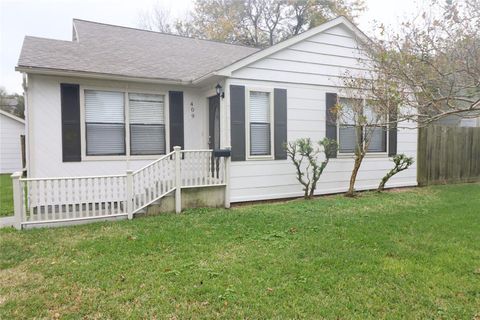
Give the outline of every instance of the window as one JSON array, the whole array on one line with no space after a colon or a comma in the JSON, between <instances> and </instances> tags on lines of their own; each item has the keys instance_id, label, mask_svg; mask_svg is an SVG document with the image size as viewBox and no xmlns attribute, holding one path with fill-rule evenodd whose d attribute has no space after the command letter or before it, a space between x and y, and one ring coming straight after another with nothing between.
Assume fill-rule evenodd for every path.
<instances>
[{"instance_id":1,"label":"window","mask_svg":"<svg viewBox=\"0 0 480 320\"><path fill-rule=\"evenodd\" d=\"M249 150L251 156L271 156L271 150L271 97L269 92L251 91L249 93L249 139L250 143Z\"/></svg>"},{"instance_id":2,"label":"window","mask_svg":"<svg viewBox=\"0 0 480 320\"><path fill-rule=\"evenodd\" d=\"M130 151L131 155L146 155L165 154L166 147L165 130L165 107L163 95L131 93L129 95L130 136Z\"/></svg>"},{"instance_id":3,"label":"window","mask_svg":"<svg viewBox=\"0 0 480 320\"><path fill-rule=\"evenodd\" d=\"M339 136L338 148L340 153L354 153L357 144L355 140L357 136L356 130L359 130L355 126L355 115L353 111L352 101L348 99L340 99L340 103L343 109L342 115L342 119L340 119L339 130Z\"/></svg>"},{"instance_id":4,"label":"window","mask_svg":"<svg viewBox=\"0 0 480 320\"><path fill-rule=\"evenodd\" d=\"M103 91L86 89L84 93L85 107L85 130L86 156L145 155L158 155L166 153L166 129L165 96L158 94L129 93L114 91Z\"/></svg>"},{"instance_id":5,"label":"window","mask_svg":"<svg viewBox=\"0 0 480 320\"><path fill-rule=\"evenodd\" d=\"M372 109L368 105L366 100L361 100L363 116L366 124L361 126L356 126L357 122L355 118L359 116L354 111L354 103L359 103L359 100L355 101L351 99L340 99L340 103L343 108L342 118L339 121L338 138L339 138L339 153L354 153L357 145L355 139L360 139L362 144L365 140L369 140L369 144L367 152L378 153L383 153L387 152L387 125L381 124L386 121L383 119L375 119L378 117Z\"/></svg>"},{"instance_id":6,"label":"window","mask_svg":"<svg viewBox=\"0 0 480 320\"><path fill-rule=\"evenodd\" d=\"M367 152L374 152L381 153L387 151L387 126L385 125L386 119L381 119L372 109L369 105L367 99L364 106L363 113L366 119L366 123L372 125L366 125L364 130L366 135L370 135L369 137L363 139L369 139L369 144Z\"/></svg>"},{"instance_id":7,"label":"window","mask_svg":"<svg viewBox=\"0 0 480 320\"><path fill-rule=\"evenodd\" d=\"M124 107L124 93L120 92L85 90L85 111L86 133L86 155L125 155L125 130Z\"/></svg>"}]
</instances>

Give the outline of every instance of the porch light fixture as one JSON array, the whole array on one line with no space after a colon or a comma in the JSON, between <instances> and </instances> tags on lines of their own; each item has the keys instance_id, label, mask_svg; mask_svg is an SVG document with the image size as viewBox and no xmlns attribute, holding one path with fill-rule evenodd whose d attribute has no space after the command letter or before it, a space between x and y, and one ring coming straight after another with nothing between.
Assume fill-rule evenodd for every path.
<instances>
[{"instance_id":1,"label":"porch light fixture","mask_svg":"<svg viewBox=\"0 0 480 320\"><path fill-rule=\"evenodd\" d=\"M223 93L222 87L218 82L215 88L216 92L216 95L222 98L222 100L225 96L224 91Z\"/></svg>"}]
</instances>

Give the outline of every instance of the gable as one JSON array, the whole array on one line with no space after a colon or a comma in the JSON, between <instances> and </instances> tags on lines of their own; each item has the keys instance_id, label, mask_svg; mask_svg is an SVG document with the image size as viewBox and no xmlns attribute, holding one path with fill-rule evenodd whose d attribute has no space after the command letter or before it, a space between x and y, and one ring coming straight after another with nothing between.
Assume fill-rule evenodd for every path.
<instances>
[{"instance_id":1,"label":"gable","mask_svg":"<svg viewBox=\"0 0 480 320\"><path fill-rule=\"evenodd\" d=\"M232 72L232 77L243 79L255 79L269 81L277 81L332 86L341 86L341 77L348 71L352 74L365 72L366 68L365 64L368 59L362 50L363 42L356 34L343 24L338 24L334 26L275 52Z\"/></svg>"}]
</instances>

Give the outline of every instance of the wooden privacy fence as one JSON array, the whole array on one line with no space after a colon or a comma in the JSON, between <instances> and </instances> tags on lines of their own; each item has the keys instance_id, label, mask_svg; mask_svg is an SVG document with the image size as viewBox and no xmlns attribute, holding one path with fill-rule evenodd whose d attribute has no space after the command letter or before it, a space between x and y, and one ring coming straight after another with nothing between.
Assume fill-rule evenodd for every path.
<instances>
[{"instance_id":1,"label":"wooden privacy fence","mask_svg":"<svg viewBox=\"0 0 480 320\"><path fill-rule=\"evenodd\" d=\"M14 199L15 225L20 230L24 225L69 221L125 216L131 219L133 215L175 190L175 212L181 212L181 188L220 186L227 186L229 158L215 156L213 150L182 150L178 147L174 147L174 151L154 161L148 165L136 171L127 171L126 174L103 176L42 178L22 178L22 172L12 174ZM225 206L229 205L227 196Z\"/></svg>"},{"instance_id":2,"label":"wooden privacy fence","mask_svg":"<svg viewBox=\"0 0 480 320\"><path fill-rule=\"evenodd\" d=\"M417 177L419 185L439 184L448 183L471 182L480 181L480 128L466 127L457 127L432 126L419 129L418 144L417 167Z\"/></svg>"}]
</instances>

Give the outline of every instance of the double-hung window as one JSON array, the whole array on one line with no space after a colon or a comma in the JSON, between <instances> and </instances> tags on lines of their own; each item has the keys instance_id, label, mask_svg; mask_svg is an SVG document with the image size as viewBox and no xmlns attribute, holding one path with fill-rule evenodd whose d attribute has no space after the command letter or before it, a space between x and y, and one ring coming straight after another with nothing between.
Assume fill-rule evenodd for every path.
<instances>
[{"instance_id":1,"label":"double-hung window","mask_svg":"<svg viewBox=\"0 0 480 320\"><path fill-rule=\"evenodd\" d=\"M355 152L356 147L363 144L368 141L369 145L366 152L373 153L387 153L387 134L388 130L385 119L379 117L369 105L367 100L342 99L342 97L339 102L342 107L342 115L339 119L338 130L338 149L340 153L350 154Z\"/></svg>"},{"instance_id":2,"label":"double-hung window","mask_svg":"<svg viewBox=\"0 0 480 320\"><path fill-rule=\"evenodd\" d=\"M85 126L86 156L142 155L156 155L165 154L166 150L165 105L165 96L157 94L128 93L115 91L84 90L85 108Z\"/></svg>"},{"instance_id":3,"label":"double-hung window","mask_svg":"<svg viewBox=\"0 0 480 320\"><path fill-rule=\"evenodd\" d=\"M165 130L165 105L164 101L165 97L163 95L130 93L129 96L130 150L130 155L148 155L165 154L166 147Z\"/></svg>"},{"instance_id":4,"label":"double-hung window","mask_svg":"<svg viewBox=\"0 0 480 320\"><path fill-rule=\"evenodd\" d=\"M377 153L383 153L387 152L387 130L386 119L384 119L380 116L376 114L368 104L368 101L366 101L364 109L364 116L366 120L366 125L364 131L365 137L364 139L370 141L367 150L368 152Z\"/></svg>"},{"instance_id":5,"label":"double-hung window","mask_svg":"<svg viewBox=\"0 0 480 320\"><path fill-rule=\"evenodd\" d=\"M355 125L357 124L356 116L357 116L354 112L355 109L353 105L356 102L349 99L340 99L340 104L342 107L342 116L339 120L339 134L338 149L340 153L354 153L357 146L357 143L360 139L361 132L361 128Z\"/></svg>"},{"instance_id":6,"label":"double-hung window","mask_svg":"<svg viewBox=\"0 0 480 320\"><path fill-rule=\"evenodd\" d=\"M249 139L249 152L250 156L269 156L272 154L271 149L271 139L272 135L271 130L271 112L272 114L271 105L271 92L249 91L249 108L248 113L249 117L248 121Z\"/></svg>"},{"instance_id":7,"label":"double-hung window","mask_svg":"<svg viewBox=\"0 0 480 320\"><path fill-rule=\"evenodd\" d=\"M124 104L124 92L103 91L85 90L85 111L86 133L86 155L125 155L125 127Z\"/></svg>"}]
</instances>

